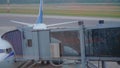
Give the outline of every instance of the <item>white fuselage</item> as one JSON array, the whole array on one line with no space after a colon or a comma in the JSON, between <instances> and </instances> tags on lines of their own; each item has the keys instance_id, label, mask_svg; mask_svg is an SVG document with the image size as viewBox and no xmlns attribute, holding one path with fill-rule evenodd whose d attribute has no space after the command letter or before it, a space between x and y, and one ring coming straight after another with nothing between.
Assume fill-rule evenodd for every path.
<instances>
[{"instance_id":1,"label":"white fuselage","mask_svg":"<svg viewBox=\"0 0 120 68\"><path fill-rule=\"evenodd\" d=\"M0 38L0 63L7 61L12 61L14 58L14 51L11 44L5 40L1 39L1 36Z\"/></svg>"}]
</instances>

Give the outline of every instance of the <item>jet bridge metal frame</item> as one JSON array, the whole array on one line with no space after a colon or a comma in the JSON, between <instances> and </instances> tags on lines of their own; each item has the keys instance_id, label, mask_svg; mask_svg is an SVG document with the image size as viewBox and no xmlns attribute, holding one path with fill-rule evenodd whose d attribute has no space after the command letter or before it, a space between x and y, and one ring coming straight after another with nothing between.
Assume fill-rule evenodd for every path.
<instances>
[{"instance_id":1,"label":"jet bridge metal frame","mask_svg":"<svg viewBox=\"0 0 120 68\"><path fill-rule=\"evenodd\" d=\"M106 57L108 56L103 57L99 56L101 57L90 56L86 56L86 46L85 42L87 42L85 40L86 36L85 31L86 33L86 30L98 29L109 28L116 28L120 27L120 23L115 23L114 25L112 24L108 24L104 23L104 21L102 21L103 23L102 24L100 20L98 23L99 23L99 24L92 26L88 26L84 25L84 23L83 22L79 22L79 28L69 28L63 29L65 28L61 29L54 29L50 31L55 32L59 31L57 32L62 31L73 31L71 30L75 31L79 31L80 36L80 40L81 44L80 42L81 57L76 57L76 59L80 59L81 60L82 68L86 68L87 66L88 61L101 61L102 64L102 68L103 68L107 67L105 65L105 61L116 61L114 62L119 61L120 61L120 58L118 57ZM64 60L64 57L63 58Z\"/></svg>"},{"instance_id":2,"label":"jet bridge metal frame","mask_svg":"<svg viewBox=\"0 0 120 68\"><path fill-rule=\"evenodd\" d=\"M64 60L64 62L67 62L68 61L69 63L69 59L78 60L82 61L81 62L82 68L87 68L87 65L88 61L102 61L102 67L105 68L104 63L104 61L120 61L120 57L103 57L99 56L101 57L97 56L99 57L93 56L86 56L86 43L85 45L86 40L85 42L86 36L86 30L98 29L109 28L113 28L120 27L120 23L117 23L113 25L114 24L109 24L101 23L97 25L93 26L89 26L91 27L84 25L84 22L80 21L82 22L77 22L79 23L79 27L77 28L68 28L52 29L48 30L44 31L45 30L39 31L35 31L30 28L23 28L21 29L20 27L20 30L23 35L21 35L22 39L24 39L22 42L24 43L22 43L23 45L22 46L23 50L22 48L23 52L24 52L24 51L26 47L26 43L25 39L34 39L33 41L35 42L38 41L38 35L41 36L41 39L39 39L39 43L40 41L41 42L40 40L44 40L42 39L47 40L47 43L46 44L42 43L40 43L41 45L41 47L42 45L44 49L42 51L41 55L42 53L43 55L39 57L36 55L36 57L32 58L33 59L35 58L35 60L39 60L40 57L41 59L41 57L46 60L50 60L50 62L52 58L50 56L50 52L48 52L44 50L47 46L48 48L47 50L50 51L49 49L50 47L48 46L50 43L50 34L49 36L50 32L68 31L78 31L79 33L80 49L81 56L78 56L74 58L75 57L60 57L60 59L68 59L68 60ZM26 57L25 57L25 53L23 53L23 58L24 58L23 60L25 60ZM81 63L77 64L75 62L75 65L78 65L78 68L80 67L79 64ZM33 43L31 43L37 46L39 44ZM43 35L44 36L45 33L46 35L45 39L44 39ZM35 49L38 47L33 47L35 51ZM50 58L51 59L46 59L46 58ZM29 50L30 52L32 51L30 50ZM30 32L30 36L29 34ZM45 44L46 46L44 46ZM27 50L26 52L28 52ZM35 53L37 53L36 51ZM42 41L43 42L45 41ZM38 50L39 52L39 49ZM45 53L46 52L48 53ZM46 54L48 55L45 55ZM64 67L64 64L63 65Z\"/></svg>"},{"instance_id":3,"label":"jet bridge metal frame","mask_svg":"<svg viewBox=\"0 0 120 68\"><path fill-rule=\"evenodd\" d=\"M83 43L81 43L81 49L82 49L81 51L81 61L82 61L82 68L86 68L86 63L91 60L98 60L98 61L101 61L102 64L101 64L102 66L101 66L102 68L106 68L105 61L120 61L120 57L95 57L93 56L93 57L86 56L85 51L87 50L85 48L86 45L84 44L85 43L85 38L86 38L85 31L90 29L103 29L103 28L119 28L120 27L120 23L117 23L113 25L113 24L106 24L104 23L104 20L101 21L100 19L99 24L94 26L91 26L89 27L88 26L86 27L86 26L84 26L84 23L82 25L80 25L81 29L80 32L82 32L80 33L81 34L80 37L82 37L82 38L80 38L81 42L83 42ZM102 23L101 23L102 22ZM83 49L82 48L83 48Z\"/></svg>"},{"instance_id":4,"label":"jet bridge metal frame","mask_svg":"<svg viewBox=\"0 0 120 68\"><path fill-rule=\"evenodd\" d=\"M87 27L85 27L85 30L94 29L103 29L106 28L104 29L111 28L120 28L120 23L115 23L114 25L112 24L108 24L102 23L104 24L100 24L95 26ZM96 60L109 61L120 61L120 57L113 57L115 56L111 57L113 56L109 57L107 56L103 57L99 56L101 57L97 57L93 56L94 57L87 56L87 60Z\"/></svg>"}]
</instances>

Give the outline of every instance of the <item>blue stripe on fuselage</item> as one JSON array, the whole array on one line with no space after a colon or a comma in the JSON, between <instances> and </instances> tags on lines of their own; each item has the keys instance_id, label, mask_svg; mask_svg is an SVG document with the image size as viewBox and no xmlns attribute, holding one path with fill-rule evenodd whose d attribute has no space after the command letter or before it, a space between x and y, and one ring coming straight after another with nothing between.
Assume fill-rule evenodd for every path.
<instances>
[{"instance_id":1,"label":"blue stripe on fuselage","mask_svg":"<svg viewBox=\"0 0 120 68\"><path fill-rule=\"evenodd\" d=\"M6 59L14 55L14 52L13 52L9 53L9 55L4 59Z\"/></svg>"}]
</instances>

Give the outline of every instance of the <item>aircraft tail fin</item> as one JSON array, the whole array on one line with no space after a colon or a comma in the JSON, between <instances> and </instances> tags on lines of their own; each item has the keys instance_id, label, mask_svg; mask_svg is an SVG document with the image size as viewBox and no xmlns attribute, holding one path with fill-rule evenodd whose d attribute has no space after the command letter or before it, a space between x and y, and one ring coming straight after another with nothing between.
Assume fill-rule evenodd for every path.
<instances>
[{"instance_id":1,"label":"aircraft tail fin","mask_svg":"<svg viewBox=\"0 0 120 68\"><path fill-rule=\"evenodd\" d=\"M40 0L39 13L37 20L37 24L42 23L43 23L43 0Z\"/></svg>"}]
</instances>

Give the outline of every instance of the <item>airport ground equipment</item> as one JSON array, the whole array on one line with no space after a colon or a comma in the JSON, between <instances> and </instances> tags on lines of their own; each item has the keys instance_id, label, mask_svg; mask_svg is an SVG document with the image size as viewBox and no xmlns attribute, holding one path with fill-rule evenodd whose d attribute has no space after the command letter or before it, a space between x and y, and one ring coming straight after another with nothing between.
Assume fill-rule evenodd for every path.
<instances>
[{"instance_id":1,"label":"airport ground equipment","mask_svg":"<svg viewBox=\"0 0 120 68\"><path fill-rule=\"evenodd\" d=\"M102 65L102 68L105 68L105 63L106 61L110 61L119 62L120 60L120 53L119 55L120 49L120 24L118 23L113 24L107 23L104 22L104 20L100 20L91 26L87 25L82 21L78 22L78 27L71 28L61 28L42 30L35 30L30 27L21 27L16 30L11 31L6 33L2 36L2 38L8 41L12 44L15 51L16 62L17 61L28 61L34 60L34 61L33 65L39 63L43 63L45 64L50 63L55 66L61 66L64 68L68 67L69 68L70 68L70 65L73 65L73 67L80 68L97 68L97 66L90 62L93 61L100 61ZM23 65L25 65L24 63ZM27 66L27 63L26 64Z\"/></svg>"}]
</instances>

